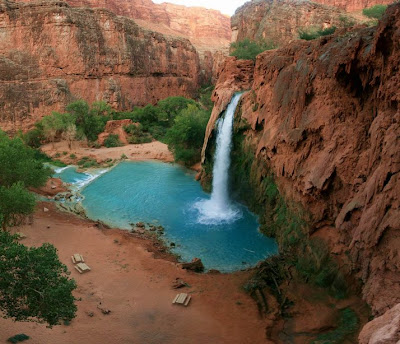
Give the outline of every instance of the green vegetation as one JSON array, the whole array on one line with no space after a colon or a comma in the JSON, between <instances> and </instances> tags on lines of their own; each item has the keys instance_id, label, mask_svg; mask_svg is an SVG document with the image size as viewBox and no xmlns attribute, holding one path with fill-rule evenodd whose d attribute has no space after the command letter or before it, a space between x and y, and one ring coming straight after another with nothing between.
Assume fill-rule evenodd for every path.
<instances>
[{"instance_id":1,"label":"green vegetation","mask_svg":"<svg viewBox=\"0 0 400 344\"><path fill-rule=\"evenodd\" d=\"M385 12L387 8L387 5L379 5L380 4L367 8L363 9L363 14L368 17L372 19L375 19L380 20Z\"/></svg>"},{"instance_id":2,"label":"green vegetation","mask_svg":"<svg viewBox=\"0 0 400 344\"><path fill-rule=\"evenodd\" d=\"M356 24L356 20L353 18L346 15L340 15L339 18L340 22L341 22L343 27L348 28L354 26Z\"/></svg>"},{"instance_id":3,"label":"green vegetation","mask_svg":"<svg viewBox=\"0 0 400 344\"><path fill-rule=\"evenodd\" d=\"M54 112L50 115L45 117L35 125L35 128L24 134L19 134L24 142L31 147L38 148L43 141L54 142L60 139L64 139L68 142L70 150L74 140L81 140L86 139L90 141L96 141L99 133L103 131L107 121L111 119L111 107L102 101L92 103L91 108L85 100L79 100L69 104L66 109L67 113L62 113Z\"/></svg>"},{"instance_id":4,"label":"green vegetation","mask_svg":"<svg viewBox=\"0 0 400 344\"><path fill-rule=\"evenodd\" d=\"M201 109L196 105L191 104L176 117L173 126L168 131L166 135L166 140L169 146L174 151L175 160L182 162L188 166L200 161L201 149L203 142L206 128L209 118L209 113L206 111Z\"/></svg>"},{"instance_id":5,"label":"green vegetation","mask_svg":"<svg viewBox=\"0 0 400 344\"><path fill-rule=\"evenodd\" d=\"M15 343L21 342L26 340L30 339L30 337L24 334L18 334L14 336L7 339L8 342Z\"/></svg>"},{"instance_id":6,"label":"green vegetation","mask_svg":"<svg viewBox=\"0 0 400 344\"><path fill-rule=\"evenodd\" d=\"M231 51L230 56L234 56L239 59L248 60L255 60L257 55L264 51L274 49L278 46L271 42L261 42L259 43L246 38L244 40L232 43L231 46Z\"/></svg>"},{"instance_id":7,"label":"green vegetation","mask_svg":"<svg viewBox=\"0 0 400 344\"><path fill-rule=\"evenodd\" d=\"M10 187L13 183L22 182L27 187L38 187L43 185L52 172L48 169L43 167L42 163L36 159L36 153L33 149L26 146L21 139L17 138L9 139L4 132L0 131L0 185L3 187Z\"/></svg>"},{"instance_id":8,"label":"green vegetation","mask_svg":"<svg viewBox=\"0 0 400 344\"><path fill-rule=\"evenodd\" d=\"M105 139L104 144L104 146L108 148L114 147L118 147L123 146L123 145L119 139L119 136L116 134L111 134Z\"/></svg>"},{"instance_id":9,"label":"green vegetation","mask_svg":"<svg viewBox=\"0 0 400 344\"><path fill-rule=\"evenodd\" d=\"M309 40L313 40L323 36L331 35L332 34L336 31L336 28L337 27L333 26L325 29L320 29L313 27L306 28L302 29L299 29L299 37L300 39Z\"/></svg>"},{"instance_id":10,"label":"green vegetation","mask_svg":"<svg viewBox=\"0 0 400 344\"><path fill-rule=\"evenodd\" d=\"M253 150L245 143L243 134L237 129L239 124L235 123L236 132L233 139L234 147L232 157L232 183L235 187L235 191L239 198L247 204L252 210L258 214L262 232L277 239L280 251L280 256L284 259L280 262L287 267L274 270L284 271L290 266L296 267L296 278L302 281L324 289L332 296L339 299L345 297L347 293L347 287L344 278L339 269L337 264L330 255L328 247L321 241L309 238L307 225L308 219L307 215L298 204L289 202L280 194L273 177L269 170L254 157ZM255 277L256 281L262 281L267 278L264 273Z\"/></svg>"},{"instance_id":11,"label":"green vegetation","mask_svg":"<svg viewBox=\"0 0 400 344\"><path fill-rule=\"evenodd\" d=\"M125 127L124 128L125 132L129 135L129 143L134 144L139 144L152 142L152 136L147 132L143 131L143 128L141 124L131 124Z\"/></svg>"},{"instance_id":12,"label":"green vegetation","mask_svg":"<svg viewBox=\"0 0 400 344\"><path fill-rule=\"evenodd\" d=\"M82 157L77 163L78 166L85 169L88 168L94 168L99 167L99 165L95 159L85 156L86 157Z\"/></svg>"},{"instance_id":13,"label":"green vegetation","mask_svg":"<svg viewBox=\"0 0 400 344\"><path fill-rule=\"evenodd\" d=\"M11 235L5 230L9 227L19 225L27 215L33 212L35 204L35 197L25 188L30 187L38 187L43 186L51 173L50 169L43 167L43 163L36 158L38 154L35 150L25 145L19 137L11 139L0 131L0 224L3 230L0 234L0 308L3 317L11 318L18 320L46 322L50 325L58 324L62 319L72 319L75 315L76 309L72 292L76 287L75 282L67 278L67 268L59 262L55 248L49 244L45 244L37 248L29 248L17 242L17 235ZM16 340L23 337L12 337Z\"/></svg>"},{"instance_id":14,"label":"green vegetation","mask_svg":"<svg viewBox=\"0 0 400 344\"><path fill-rule=\"evenodd\" d=\"M59 324L61 320L70 320L75 317L76 309L72 292L76 287L75 281L68 278L67 267L58 260L57 251L54 246L46 243L39 247L27 247L17 242L17 237L3 231L0 235L0 255L2 263L0 267L0 308L4 317L20 321L30 321L47 322L50 326Z\"/></svg>"},{"instance_id":15,"label":"green vegetation","mask_svg":"<svg viewBox=\"0 0 400 344\"><path fill-rule=\"evenodd\" d=\"M313 344L338 344L343 343L348 336L351 335L357 331L359 325L358 318L356 314L351 308L346 308L340 311L340 318L338 327L334 330L324 334L319 335L315 340L310 343Z\"/></svg>"}]
</instances>

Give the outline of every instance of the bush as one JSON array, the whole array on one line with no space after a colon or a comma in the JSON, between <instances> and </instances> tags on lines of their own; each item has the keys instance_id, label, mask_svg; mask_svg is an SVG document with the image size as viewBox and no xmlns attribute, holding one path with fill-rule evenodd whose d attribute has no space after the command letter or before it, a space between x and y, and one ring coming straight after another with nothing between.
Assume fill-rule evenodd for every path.
<instances>
[{"instance_id":1,"label":"bush","mask_svg":"<svg viewBox=\"0 0 400 344\"><path fill-rule=\"evenodd\" d=\"M16 343L24 341L30 339L30 337L24 334L18 334L14 336L9 338L8 339L7 341L12 343Z\"/></svg>"},{"instance_id":2,"label":"bush","mask_svg":"<svg viewBox=\"0 0 400 344\"><path fill-rule=\"evenodd\" d=\"M340 14L339 19L343 26L344 27L346 28L354 26L356 23L355 19L346 15L341 15Z\"/></svg>"},{"instance_id":3,"label":"bush","mask_svg":"<svg viewBox=\"0 0 400 344\"><path fill-rule=\"evenodd\" d=\"M119 147L123 145L119 139L119 136L116 134L111 134L105 139L104 144L104 146L108 148L117 147Z\"/></svg>"},{"instance_id":4,"label":"bush","mask_svg":"<svg viewBox=\"0 0 400 344\"><path fill-rule=\"evenodd\" d=\"M363 9L363 14L368 17L373 19L377 19L380 20L385 12L387 8L387 5L374 5L376 6L371 6L373 7Z\"/></svg>"},{"instance_id":5,"label":"bush","mask_svg":"<svg viewBox=\"0 0 400 344\"><path fill-rule=\"evenodd\" d=\"M172 127L167 131L166 138L167 143L174 153L175 160L183 162L186 165L190 165L199 161L206 128L210 114L206 111L200 109L194 105L188 105L189 106L177 116Z\"/></svg>"},{"instance_id":6,"label":"bush","mask_svg":"<svg viewBox=\"0 0 400 344\"><path fill-rule=\"evenodd\" d=\"M336 26L333 26L325 29L307 28L303 29L299 29L299 37L300 39L309 40L313 40L322 36L325 36L333 34L336 30Z\"/></svg>"},{"instance_id":7,"label":"bush","mask_svg":"<svg viewBox=\"0 0 400 344\"><path fill-rule=\"evenodd\" d=\"M275 44L271 42L268 43L264 42L258 43L247 38L245 39L231 44L231 51L230 56L234 56L239 59L248 60L255 60L257 55L264 51L273 49L277 48Z\"/></svg>"}]
</instances>

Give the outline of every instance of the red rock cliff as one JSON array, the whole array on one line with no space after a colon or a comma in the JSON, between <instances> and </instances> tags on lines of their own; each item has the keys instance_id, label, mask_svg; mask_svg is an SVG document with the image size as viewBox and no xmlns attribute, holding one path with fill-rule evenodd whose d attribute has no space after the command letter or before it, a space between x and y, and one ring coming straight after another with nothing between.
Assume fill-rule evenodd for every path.
<instances>
[{"instance_id":1,"label":"red rock cliff","mask_svg":"<svg viewBox=\"0 0 400 344\"><path fill-rule=\"evenodd\" d=\"M145 105L173 95L192 96L198 87L199 65L199 57L194 47L187 39L167 36L140 27L133 21L102 9L82 9L72 8L64 2L43 2L24 4L1 0L0 5L0 126L6 130L12 130L29 127L42 116L54 110L62 111L67 103L79 97L91 101L103 99L118 109L130 109L134 105Z\"/></svg>"},{"instance_id":2,"label":"red rock cliff","mask_svg":"<svg viewBox=\"0 0 400 344\"><path fill-rule=\"evenodd\" d=\"M332 250L343 258L345 265L352 268L352 274L363 281L363 298L371 305L374 315L380 315L400 302L400 74L400 4L391 6L378 27L361 29L338 35L309 42L297 41L278 50L268 51L259 55L256 62L252 90L245 95L242 101L242 115L252 127L247 134L255 145L257 158L272 169L281 191L286 197L301 203L312 215L311 234L330 239ZM217 85L215 98L218 112L224 107L224 94L239 88L235 82L232 87L225 80L238 80L235 75L243 73L243 69L229 60L226 65L232 72L225 71Z\"/></svg>"},{"instance_id":3,"label":"red rock cliff","mask_svg":"<svg viewBox=\"0 0 400 344\"><path fill-rule=\"evenodd\" d=\"M228 16L222 14L218 11L197 7L188 7L166 3L156 4L149 0L66 0L67 3L74 7L106 8L116 14L135 19L139 25L154 31L169 35L188 38L196 48L199 53L202 71L201 77L204 82L208 82L214 72L214 60L218 61L218 56L214 58L217 51L221 51L227 54L231 37L230 20ZM29 2L37 0L15 0L18 2Z\"/></svg>"},{"instance_id":4,"label":"red rock cliff","mask_svg":"<svg viewBox=\"0 0 400 344\"><path fill-rule=\"evenodd\" d=\"M314 2L337 7L343 9L347 11L355 11L359 10L379 4L384 4L388 5L394 2L391 0L314 0Z\"/></svg>"},{"instance_id":5,"label":"red rock cliff","mask_svg":"<svg viewBox=\"0 0 400 344\"><path fill-rule=\"evenodd\" d=\"M361 21L357 18L352 16L341 9L320 4L308 1L299 1L287 0L275 1L269 0L267 1L254 1L248 2L237 10L235 14L231 19L232 37L232 41L240 41L246 38L257 41L262 41L274 43L276 45L281 46L291 41L299 38L299 29L306 29L312 27L325 28L334 26L338 28L344 27L351 22L355 23Z\"/></svg>"}]
</instances>

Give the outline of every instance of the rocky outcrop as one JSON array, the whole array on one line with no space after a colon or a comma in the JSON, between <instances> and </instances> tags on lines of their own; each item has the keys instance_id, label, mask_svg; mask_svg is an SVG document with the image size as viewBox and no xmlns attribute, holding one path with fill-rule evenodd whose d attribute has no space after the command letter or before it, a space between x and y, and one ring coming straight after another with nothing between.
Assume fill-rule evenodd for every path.
<instances>
[{"instance_id":1,"label":"rocky outcrop","mask_svg":"<svg viewBox=\"0 0 400 344\"><path fill-rule=\"evenodd\" d=\"M347 26L351 23L357 23L361 20L352 16L341 9L323 5L305 0L282 0L278 1L266 0L248 2L237 10L235 14L231 19L232 35L232 41L240 41L246 38L257 41L261 41L281 46L291 41L299 38L299 29L304 29L315 28L322 29L334 26L338 28Z\"/></svg>"},{"instance_id":2,"label":"rocky outcrop","mask_svg":"<svg viewBox=\"0 0 400 344\"><path fill-rule=\"evenodd\" d=\"M359 336L359 344L398 344L400 341L400 304L397 304L396 306L389 310L383 315L375 319L367 324L363 329Z\"/></svg>"},{"instance_id":3,"label":"rocky outcrop","mask_svg":"<svg viewBox=\"0 0 400 344\"><path fill-rule=\"evenodd\" d=\"M382 4L387 5L393 3L393 1L391 0L314 0L314 2L331 6L334 6L338 8L343 9L347 11L355 11L370 7L375 5Z\"/></svg>"},{"instance_id":4,"label":"rocky outcrop","mask_svg":"<svg viewBox=\"0 0 400 344\"><path fill-rule=\"evenodd\" d=\"M54 2L50 1L25 4L1 0L0 8L0 126L7 131L29 127L42 116L54 110L63 111L65 104L75 99L82 98L90 102L102 99L118 110L130 109L134 106L152 103L169 96L192 96L199 85L199 57L194 47L187 39L167 36L142 28L133 21L102 9L84 9L72 8L64 2Z\"/></svg>"},{"instance_id":5,"label":"rocky outcrop","mask_svg":"<svg viewBox=\"0 0 400 344\"><path fill-rule=\"evenodd\" d=\"M134 123L129 119L125 119L123 120L113 120L107 121L104 131L104 132L99 134L98 137L97 142L101 145L103 145L105 140L107 139L110 134L117 135L118 135L119 141L123 144L128 144L128 136L124 129L124 127L128 126ZM134 124L138 125L137 123Z\"/></svg>"},{"instance_id":6,"label":"rocky outcrop","mask_svg":"<svg viewBox=\"0 0 400 344\"><path fill-rule=\"evenodd\" d=\"M330 241L332 252L341 257L346 267L363 282L363 298L370 304L375 315L380 315L400 302L400 215L400 93L399 89L400 79L400 4L390 6L384 18L376 28L363 28L313 41L296 41L283 48L262 53L257 57L252 88L242 99L241 113L251 127L246 136L256 148L257 159L272 171L282 193L286 198L300 203L312 215L310 235L324 238ZM228 76L221 73L215 96L217 112L224 108L225 99L222 95L238 88L235 74ZM230 69L234 74L235 68L231 65ZM206 140L211 134L208 130Z\"/></svg>"}]
</instances>

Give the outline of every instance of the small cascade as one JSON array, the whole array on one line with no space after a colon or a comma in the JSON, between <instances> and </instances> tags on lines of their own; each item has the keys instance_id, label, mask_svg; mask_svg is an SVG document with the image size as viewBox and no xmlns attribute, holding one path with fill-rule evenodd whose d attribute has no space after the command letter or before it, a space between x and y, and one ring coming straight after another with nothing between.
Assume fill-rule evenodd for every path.
<instances>
[{"instance_id":1,"label":"small cascade","mask_svg":"<svg viewBox=\"0 0 400 344\"><path fill-rule=\"evenodd\" d=\"M233 121L235 111L242 94L239 93L234 95L227 109L224 117L219 119L216 144L216 150L214 158L212 192L210 200L204 200L197 202L194 206L199 212L198 222L205 224L228 223L234 222L241 217L241 212L229 199L228 189L230 157L232 143Z\"/></svg>"}]
</instances>

